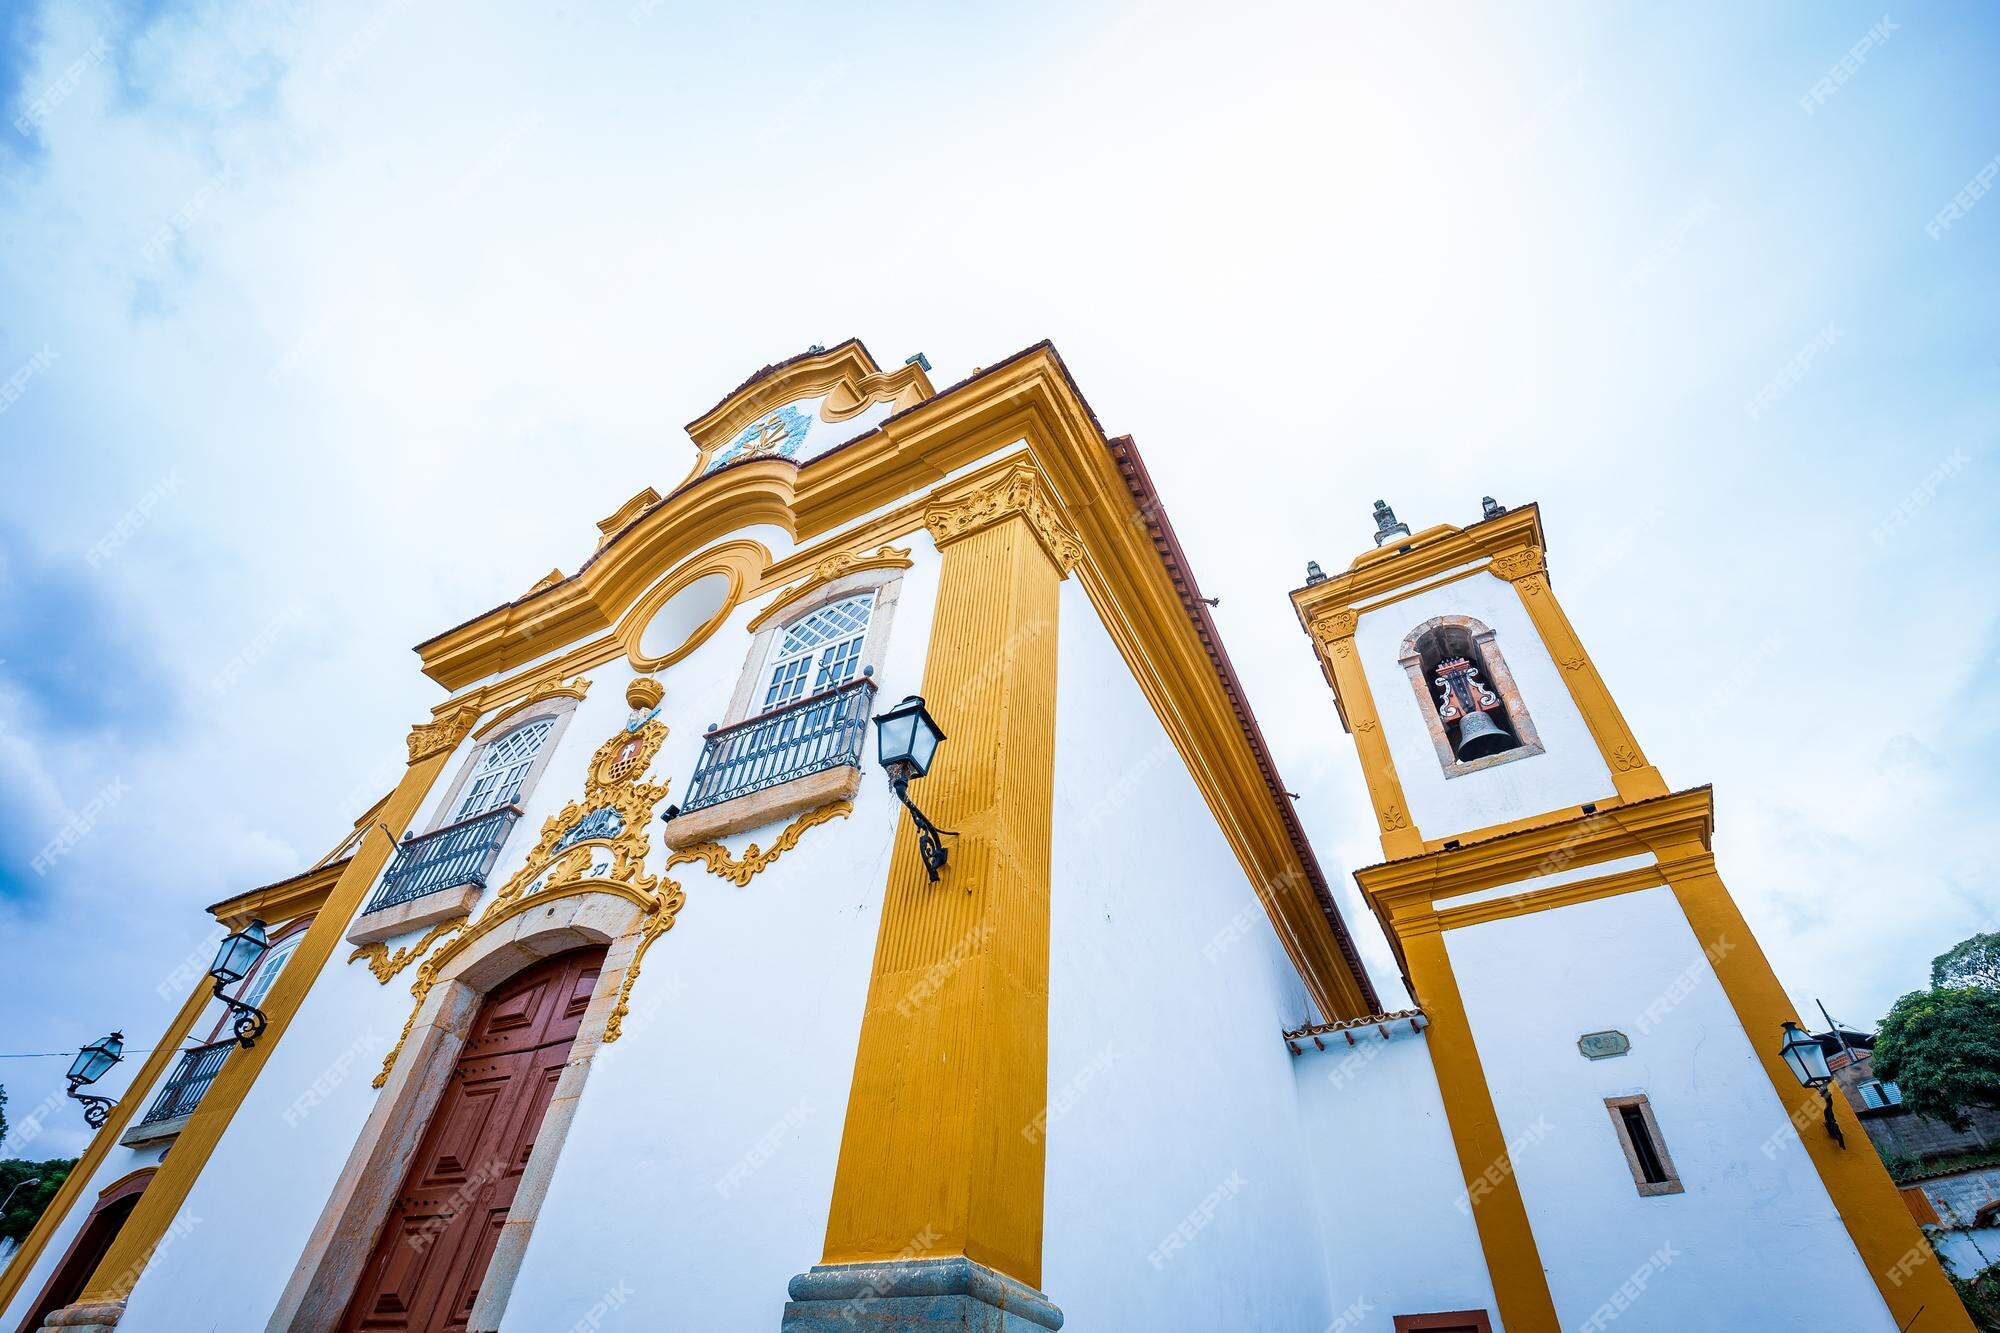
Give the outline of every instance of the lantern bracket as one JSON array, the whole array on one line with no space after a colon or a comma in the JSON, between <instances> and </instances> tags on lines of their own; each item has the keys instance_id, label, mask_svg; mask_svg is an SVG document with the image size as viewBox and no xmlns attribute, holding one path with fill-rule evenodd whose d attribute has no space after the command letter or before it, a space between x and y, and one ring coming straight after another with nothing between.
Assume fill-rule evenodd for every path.
<instances>
[{"instance_id":1,"label":"lantern bracket","mask_svg":"<svg viewBox=\"0 0 2000 1333\"><path fill-rule=\"evenodd\" d=\"M956 837L958 832L940 829L921 811L908 794L910 775L907 764L888 765L891 785L897 797L908 810L918 833L920 853L930 882L934 884L939 881L939 873L948 861L948 850L942 842L942 837Z\"/></svg>"},{"instance_id":2,"label":"lantern bracket","mask_svg":"<svg viewBox=\"0 0 2000 1333\"><path fill-rule=\"evenodd\" d=\"M263 1033L267 1025L267 1017L260 1009L237 1000L226 993L223 980L218 976L214 979L213 990L214 997L222 1002L233 1016L232 1028L240 1048L249 1049Z\"/></svg>"},{"instance_id":3,"label":"lantern bracket","mask_svg":"<svg viewBox=\"0 0 2000 1333\"><path fill-rule=\"evenodd\" d=\"M81 1081L73 1077L69 1081L68 1096L82 1104L86 1121L93 1129L100 1128L105 1122L111 1109L117 1104L114 1099L78 1092Z\"/></svg>"}]
</instances>

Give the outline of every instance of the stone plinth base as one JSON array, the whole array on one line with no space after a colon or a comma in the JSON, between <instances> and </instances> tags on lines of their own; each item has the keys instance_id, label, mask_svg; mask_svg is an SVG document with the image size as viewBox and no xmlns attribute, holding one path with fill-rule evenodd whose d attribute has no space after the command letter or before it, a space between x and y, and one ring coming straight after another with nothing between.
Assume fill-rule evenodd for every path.
<instances>
[{"instance_id":1,"label":"stone plinth base","mask_svg":"<svg viewBox=\"0 0 2000 1333\"><path fill-rule=\"evenodd\" d=\"M1033 1333L1061 1328L1064 1315L1041 1292L963 1257L951 1257L821 1266L792 1278L782 1323L783 1333L941 1333Z\"/></svg>"},{"instance_id":2,"label":"stone plinth base","mask_svg":"<svg viewBox=\"0 0 2000 1333\"><path fill-rule=\"evenodd\" d=\"M123 1299L104 1302L74 1304L50 1313L42 1326L44 1330L54 1330L58 1333L112 1333L122 1316L125 1306Z\"/></svg>"}]
</instances>

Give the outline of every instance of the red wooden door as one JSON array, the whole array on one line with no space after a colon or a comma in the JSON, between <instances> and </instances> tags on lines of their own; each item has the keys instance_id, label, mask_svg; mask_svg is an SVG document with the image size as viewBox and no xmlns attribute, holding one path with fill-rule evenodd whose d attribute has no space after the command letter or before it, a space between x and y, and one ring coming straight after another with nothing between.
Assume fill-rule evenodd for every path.
<instances>
[{"instance_id":1,"label":"red wooden door","mask_svg":"<svg viewBox=\"0 0 2000 1333\"><path fill-rule=\"evenodd\" d=\"M465 1329L517 1185L590 998L604 954L602 948L576 951L550 959L496 987L485 999L344 1318L341 1329L419 1333Z\"/></svg>"}]
</instances>

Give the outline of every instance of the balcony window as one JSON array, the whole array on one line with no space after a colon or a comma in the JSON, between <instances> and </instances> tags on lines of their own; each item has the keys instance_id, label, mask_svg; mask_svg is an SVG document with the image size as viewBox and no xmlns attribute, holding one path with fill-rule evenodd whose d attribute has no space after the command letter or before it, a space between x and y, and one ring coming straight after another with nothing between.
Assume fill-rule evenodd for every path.
<instances>
[{"instance_id":1,"label":"balcony window","mask_svg":"<svg viewBox=\"0 0 2000 1333\"><path fill-rule=\"evenodd\" d=\"M218 1074L230 1051L238 1045L233 1037L182 1051L178 1062L140 1121L122 1136L120 1142L126 1146L139 1146L175 1136L184 1127Z\"/></svg>"},{"instance_id":2,"label":"balcony window","mask_svg":"<svg viewBox=\"0 0 2000 1333\"><path fill-rule=\"evenodd\" d=\"M487 883L487 878L507 838L522 813L520 806L507 805L404 841L374 895L347 938L356 945L375 942L432 925L469 910Z\"/></svg>"},{"instance_id":3,"label":"balcony window","mask_svg":"<svg viewBox=\"0 0 2000 1333\"><path fill-rule=\"evenodd\" d=\"M707 735L679 815L667 825L667 841L676 847L709 840L720 834L757 826L833 800L852 796L859 786L860 767L876 686L866 677L806 696L796 702Z\"/></svg>"}]
</instances>

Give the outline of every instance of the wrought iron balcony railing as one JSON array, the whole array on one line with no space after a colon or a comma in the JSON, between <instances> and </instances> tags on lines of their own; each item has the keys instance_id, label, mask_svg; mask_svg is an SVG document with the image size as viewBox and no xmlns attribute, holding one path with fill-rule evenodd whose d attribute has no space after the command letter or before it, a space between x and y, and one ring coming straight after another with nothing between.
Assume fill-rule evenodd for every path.
<instances>
[{"instance_id":1,"label":"wrought iron balcony railing","mask_svg":"<svg viewBox=\"0 0 2000 1333\"><path fill-rule=\"evenodd\" d=\"M140 1123L146 1125L175 1119L191 1113L198 1105L220 1070L230 1050L237 1046L236 1039L229 1039L189 1049L181 1053L179 1062Z\"/></svg>"},{"instance_id":2,"label":"wrought iron balcony railing","mask_svg":"<svg viewBox=\"0 0 2000 1333\"><path fill-rule=\"evenodd\" d=\"M680 812L684 814L831 768L859 765L875 691L873 679L864 678L810 696L783 708L708 733Z\"/></svg>"},{"instance_id":3,"label":"wrought iron balcony railing","mask_svg":"<svg viewBox=\"0 0 2000 1333\"><path fill-rule=\"evenodd\" d=\"M371 911L404 903L429 894L468 885L485 888L487 875L522 811L518 806L508 805L436 830L420 837L406 838L399 846L396 858L366 910Z\"/></svg>"}]
</instances>

